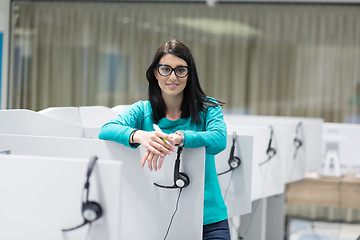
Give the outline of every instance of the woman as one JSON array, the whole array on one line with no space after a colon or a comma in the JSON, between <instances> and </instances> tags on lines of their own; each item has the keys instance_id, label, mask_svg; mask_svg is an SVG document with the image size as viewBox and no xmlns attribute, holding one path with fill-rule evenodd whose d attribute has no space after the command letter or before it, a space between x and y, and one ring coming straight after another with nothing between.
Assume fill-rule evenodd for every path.
<instances>
[{"instance_id":1,"label":"woman","mask_svg":"<svg viewBox=\"0 0 360 240\"><path fill-rule=\"evenodd\" d=\"M146 163L150 170L160 169L166 155L175 152L174 144L184 144L184 148L196 148L205 146L206 150L205 169L205 180L203 230L203 239L230 239L229 229L227 219L227 209L221 194L216 171L214 155L218 154L226 148L226 127L221 109L215 99L206 96L200 86L195 63L190 51L184 44L177 40L171 40L162 44L156 53L152 63L147 70L146 75L149 85L149 101L139 101L135 103L115 119L104 125L100 131L99 138L118 142L127 146L135 148L142 144L147 150L141 161L142 168ZM154 131L153 123L158 125L164 132Z\"/></svg>"}]
</instances>

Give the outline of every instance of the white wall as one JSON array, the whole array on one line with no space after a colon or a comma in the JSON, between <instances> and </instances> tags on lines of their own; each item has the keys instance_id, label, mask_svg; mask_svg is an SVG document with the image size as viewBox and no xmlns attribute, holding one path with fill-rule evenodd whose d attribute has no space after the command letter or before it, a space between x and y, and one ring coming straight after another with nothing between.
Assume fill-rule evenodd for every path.
<instances>
[{"instance_id":1,"label":"white wall","mask_svg":"<svg viewBox=\"0 0 360 240\"><path fill-rule=\"evenodd\" d=\"M9 38L9 33L10 11L10 0L1 0L0 3L0 34L1 32L3 36L2 53L2 59L0 67L1 69L0 83L1 85L0 100L1 104L0 105L0 109L6 109L7 89L8 67L8 60Z\"/></svg>"}]
</instances>

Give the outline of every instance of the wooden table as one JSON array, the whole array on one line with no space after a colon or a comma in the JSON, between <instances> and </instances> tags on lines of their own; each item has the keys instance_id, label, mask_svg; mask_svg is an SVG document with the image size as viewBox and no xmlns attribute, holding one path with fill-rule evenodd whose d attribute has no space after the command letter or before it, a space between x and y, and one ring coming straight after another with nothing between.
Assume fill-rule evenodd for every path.
<instances>
[{"instance_id":1,"label":"wooden table","mask_svg":"<svg viewBox=\"0 0 360 240\"><path fill-rule=\"evenodd\" d=\"M356 208L360 209L360 179L353 174L342 177L331 177L311 178L307 178L301 181L287 184L286 189L286 204L319 206L324 207L349 208Z\"/></svg>"}]
</instances>

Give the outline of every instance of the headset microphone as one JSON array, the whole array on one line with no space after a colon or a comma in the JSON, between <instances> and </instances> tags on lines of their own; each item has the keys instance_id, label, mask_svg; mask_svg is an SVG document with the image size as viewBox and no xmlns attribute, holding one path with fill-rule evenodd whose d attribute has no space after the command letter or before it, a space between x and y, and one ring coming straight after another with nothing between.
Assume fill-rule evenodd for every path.
<instances>
[{"instance_id":1,"label":"headset microphone","mask_svg":"<svg viewBox=\"0 0 360 240\"><path fill-rule=\"evenodd\" d=\"M270 130L270 137L268 147L266 151L266 153L268 157L268 159L264 161L259 164L260 166L267 162L276 155L277 151L276 149L272 147L273 131L273 127L271 126L269 126Z\"/></svg>"},{"instance_id":2,"label":"headset microphone","mask_svg":"<svg viewBox=\"0 0 360 240\"><path fill-rule=\"evenodd\" d=\"M163 188L168 188L172 189L176 188L180 188L180 189L188 186L190 182L190 180L188 176L183 172L179 172L180 160L180 156L182 152L183 149L184 148L179 146L178 148L177 155L177 159L175 160L174 171L174 185L170 186L166 186L155 183L154 184L155 186Z\"/></svg>"},{"instance_id":3,"label":"headset microphone","mask_svg":"<svg viewBox=\"0 0 360 240\"><path fill-rule=\"evenodd\" d=\"M232 145L229 158L228 163L230 167L229 169L221 173L216 174L218 175L222 175L228 172L232 171L241 165L241 159L239 157L235 156L234 157L235 144L237 136L236 132L233 132L233 136L232 143L233 141Z\"/></svg>"},{"instance_id":4,"label":"headset microphone","mask_svg":"<svg viewBox=\"0 0 360 240\"><path fill-rule=\"evenodd\" d=\"M86 181L84 185L83 194L83 198L85 193L85 199L83 199L82 206L82 216L84 220L85 221L81 224L72 228L63 229L61 230L65 232L67 231L71 231L79 228L87 224L89 224L98 219L102 216L102 208L100 204L94 201L89 201L89 192L90 184L89 180L94 167L96 162L98 158L95 156L90 159L90 161L88 165L86 176Z\"/></svg>"}]
</instances>

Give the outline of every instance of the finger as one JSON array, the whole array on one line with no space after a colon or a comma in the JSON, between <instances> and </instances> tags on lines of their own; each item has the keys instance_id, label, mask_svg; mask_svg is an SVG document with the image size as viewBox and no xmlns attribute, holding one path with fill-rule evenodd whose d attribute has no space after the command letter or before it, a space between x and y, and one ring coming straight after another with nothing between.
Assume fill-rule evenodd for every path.
<instances>
[{"instance_id":1,"label":"finger","mask_svg":"<svg viewBox=\"0 0 360 240\"><path fill-rule=\"evenodd\" d=\"M141 161L141 167L144 167L145 162L150 152L147 150L144 154Z\"/></svg>"},{"instance_id":2,"label":"finger","mask_svg":"<svg viewBox=\"0 0 360 240\"><path fill-rule=\"evenodd\" d=\"M174 141L172 139L169 135L164 133L156 132L156 134L160 140L161 140L163 144L167 146L167 148L172 149L175 145Z\"/></svg>"},{"instance_id":3,"label":"finger","mask_svg":"<svg viewBox=\"0 0 360 240\"><path fill-rule=\"evenodd\" d=\"M164 155L161 151L160 149L162 149L161 146L162 145L154 142L150 142L148 147L147 148L148 150L154 154L162 156L160 155Z\"/></svg>"},{"instance_id":4,"label":"finger","mask_svg":"<svg viewBox=\"0 0 360 240\"><path fill-rule=\"evenodd\" d=\"M180 135L173 133L171 134L169 134L170 139L171 139L174 144L174 147L177 143L178 145L181 141L181 139Z\"/></svg>"},{"instance_id":5,"label":"finger","mask_svg":"<svg viewBox=\"0 0 360 240\"><path fill-rule=\"evenodd\" d=\"M161 156L159 159L158 165L158 169L160 169L162 166L165 156Z\"/></svg>"},{"instance_id":6,"label":"finger","mask_svg":"<svg viewBox=\"0 0 360 240\"><path fill-rule=\"evenodd\" d=\"M157 163L159 156L160 155L156 155L154 154L152 161L153 168L154 168L156 172L158 170Z\"/></svg>"},{"instance_id":7,"label":"finger","mask_svg":"<svg viewBox=\"0 0 360 240\"><path fill-rule=\"evenodd\" d=\"M151 172L153 170L152 166L152 162L153 154L154 153L150 152L147 158L149 170L150 168Z\"/></svg>"},{"instance_id":8,"label":"finger","mask_svg":"<svg viewBox=\"0 0 360 240\"><path fill-rule=\"evenodd\" d=\"M169 134L167 137L168 138L164 138L168 141L169 144L170 142L170 146L173 147L175 146L175 143L173 139Z\"/></svg>"},{"instance_id":9,"label":"finger","mask_svg":"<svg viewBox=\"0 0 360 240\"><path fill-rule=\"evenodd\" d=\"M164 143L161 139L157 138L159 139L152 142L150 142L150 146L154 148L152 149L155 149L155 151L151 151L155 154L162 156L168 154L170 154L174 151L171 149L175 148L169 145ZM168 147L168 148L166 147L167 145Z\"/></svg>"},{"instance_id":10,"label":"finger","mask_svg":"<svg viewBox=\"0 0 360 240\"><path fill-rule=\"evenodd\" d=\"M165 146L168 150L169 148L169 151L175 152L175 144L173 140L171 140L170 144L166 143L165 142Z\"/></svg>"}]
</instances>

